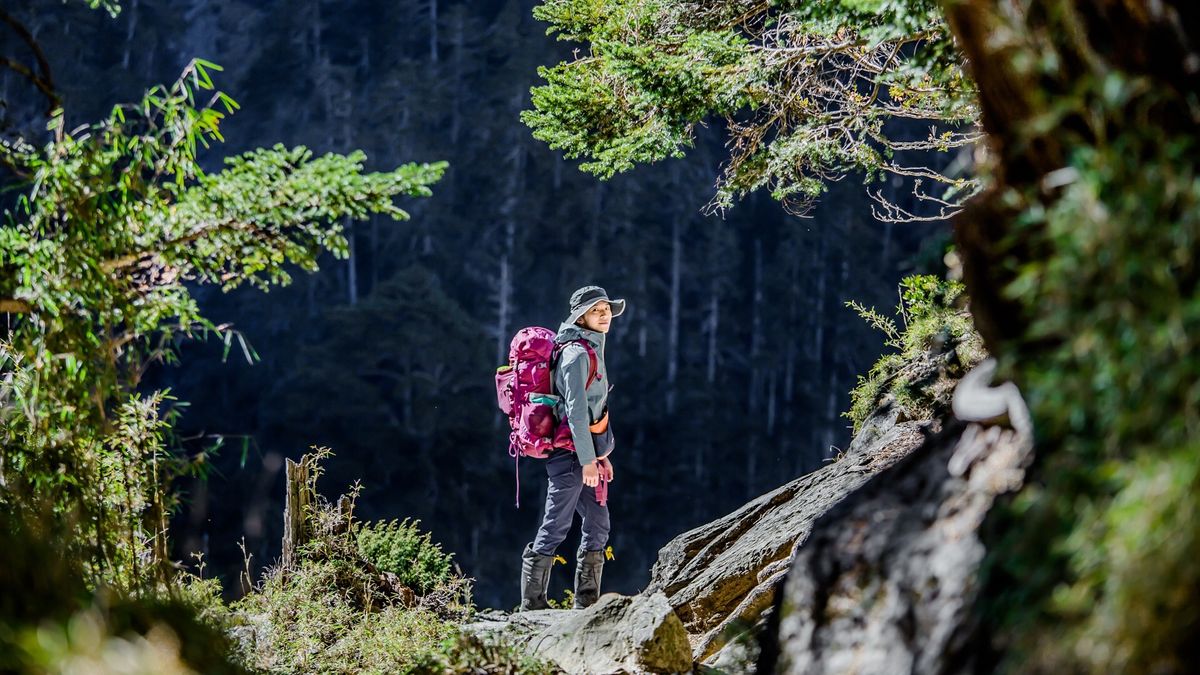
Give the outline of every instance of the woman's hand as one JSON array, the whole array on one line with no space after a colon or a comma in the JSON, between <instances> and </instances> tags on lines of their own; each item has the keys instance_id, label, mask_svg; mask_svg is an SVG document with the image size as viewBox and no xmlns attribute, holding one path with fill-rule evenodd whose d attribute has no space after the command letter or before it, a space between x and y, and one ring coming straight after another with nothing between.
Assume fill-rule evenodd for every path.
<instances>
[{"instance_id":1,"label":"woman's hand","mask_svg":"<svg viewBox=\"0 0 1200 675\"><path fill-rule=\"evenodd\" d=\"M597 459L599 466L599 472L602 478L607 482L612 482L614 473L612 463L608 457Z\"/></svg>"},{"instance_id":2,"label":"woman's hand","mask_svg":"<svg viewBox=\"0 0 1200 675\"><path fill-rule=\"evenodd\" d=\"M594 461L583 466L583 473L582 471L584 485L590 487L596 487L599 482L599 471L597 466L598 462Z\"/></svg>"}]
</instances>

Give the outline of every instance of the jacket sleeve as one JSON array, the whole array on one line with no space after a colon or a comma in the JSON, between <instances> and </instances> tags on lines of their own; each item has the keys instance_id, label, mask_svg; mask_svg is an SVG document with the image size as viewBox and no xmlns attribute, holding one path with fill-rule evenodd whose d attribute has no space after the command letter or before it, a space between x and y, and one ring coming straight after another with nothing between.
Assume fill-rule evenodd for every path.
<instances>
[{"instance_id":1,"label":"jacket sleeve","mask_svg":"<svg viewBox=\"0 0 1200 675\"><path fill-rule=\"evenodd\" d=\"M591 423L586 388L590 365L586 352L582 348L575 347L564 350L560 367L560 390L564 403L565 413L576 450L577 459L583 467L595 460L596 456L590 429Z\"/></svg>"}]
</instances>

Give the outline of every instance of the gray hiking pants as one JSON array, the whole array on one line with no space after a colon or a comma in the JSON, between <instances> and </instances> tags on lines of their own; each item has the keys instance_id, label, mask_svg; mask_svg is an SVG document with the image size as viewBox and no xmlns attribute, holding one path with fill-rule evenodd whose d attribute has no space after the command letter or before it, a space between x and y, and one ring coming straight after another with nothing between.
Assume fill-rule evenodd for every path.
<instances>
[{"instance_id":1,"label":"gray hiking pants","mask_svg":"<svg viewBox=\"0 0 1200 675\"><path fill-rule=\"evenodd\" d=\"M600 551L607 545L610 528L608 505L602 506L597 502L595 488L583 485L582 469L573 452L558 449L545 461L549 484L542 523L532 546L534 552L544 555L554 555L557 548L566 538L572 524L574 514L579 513L582 518L582 532L581 551Z\"/></svg>"}]
</instances>

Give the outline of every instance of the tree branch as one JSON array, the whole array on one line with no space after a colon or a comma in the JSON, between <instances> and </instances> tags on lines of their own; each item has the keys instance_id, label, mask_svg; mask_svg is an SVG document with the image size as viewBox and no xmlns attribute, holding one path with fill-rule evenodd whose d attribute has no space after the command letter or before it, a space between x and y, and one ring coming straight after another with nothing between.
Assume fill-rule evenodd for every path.
<instances>
[{"instance_id":1,"label":"tree branch","mask_svg":"<svg viewBox=\"0 0 1200 675\"><path fill-rule=\"evenodd\" d=\"M26 301L18 299L8 298L0 298L0 313L18 314L29 313L32 309L32 305Z\"/></svg>"},{"instance_id":2,"label":"tree branch","mask_svg":"<svg viewBox=\"0 0 1200 675\"><path fill-rule=\"evenodd\" d=\"M25 65L7 57L0 57L0 68L6 68L15 72L31 82L35 87L49 99L50 105L47 111L47 115L50 115L54 109L60 105L61 101L53 89L52 83L41 78Z\"/></svg>"},{"instance_id":3,"label":"tree branch","mask_svg":"<svg viewBox=\"0 0 1200 675\"><path fill-rule=\"evenodd\" d=\"M26 44L32 52L40 70L40 77L33 73L32 69L7 58L0 60L0 64L21 74L31 81L49 100L48 115L61 105L61 98L54 92L55 87L49 61L31 33L21 22L0 8L0 20L9 26Z\"/></svg>"}]
</instances>

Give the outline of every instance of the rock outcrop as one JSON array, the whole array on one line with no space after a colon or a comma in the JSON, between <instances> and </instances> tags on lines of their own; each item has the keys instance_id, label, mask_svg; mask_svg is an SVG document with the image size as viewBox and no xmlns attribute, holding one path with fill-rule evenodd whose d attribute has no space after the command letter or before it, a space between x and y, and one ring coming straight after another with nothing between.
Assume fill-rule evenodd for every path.
<instances>
[{"instance_id":1,"label":"rock outcrop","mask_svg":"<svg viewBox=\"0 0 1200 675\"><path fill-rule=\"evenodd\" d=\"M956 386L971 363L964 363L958 351L962 344L951 341L936 342L928 352L904 365L893 377L902 377L921 404L918 410L908 409L887 393L864 423L847 450L826 467L799 478L713 522L678 536L661 549L646 592L663 592L687 629L696 660L712 665L729 656L716 654L738 634L756 633L798 551L805 547L815 522L872 479L904 459L941 431L942 420L947 418ZM914 420L911 416L918 412L933 419Z\"/></svg>"},{"instance_id":2,"label":"rock outcrop","mask_svg":"<svg viewBox=\"0 0 1200 675\"><path fill-rule=\"evenodd\" d=\"M932 425L928 422L895 423L896 411L885 411L872 418L840 459L754 500L728 515L677 537L661 549L646 593L663 592L688 631L696 660L704 660L723 646L731 634L758 621L762 612L773 603L775 591L785 575L797 549L806 540L814 521L876 474L894 464L920 446Z\"/></svg>"},{"instance_id":3,"label":"rock outcrop","mask_svg":"<svg viewBox=\"0 0 1200 675\"><path fill-rule=\"evenodd\" d=\"M884 399L844 453L830 464L758 498L726 516L675 538L661 549L646 591L632 598L608 594L589 610L486 614L467 629L478 634L504 636L571 673L722 672L757 672L818 673L888 673L957 672L971 669L969 645L975 634L974 602L984 550L976 531L997 497L1020 486L1032 447L1027 411L1014 387L988 388L992 365L987 362L959 382L963 367L951 351L928 355L926 382L937 420L911 421L899 407Z\"/></svg>"},{"instance_id":4,"label":"rock outcrop","mask_svg":"<svg viewBox=\"0 0 1200 675\"><path fill-rule=\"evenodd\" d=\"M992 367L986 363L958 386L955 412L974 421L950 418L945 429L906 459L884 471L817 520L788 575L779 607L777 636L768 636L759 672L804 673L963 673L975 670L976 597L979 590L979 572L985 551L978 535L979 527L997 497L1020 487L1031 455L1032 440L1023 401L1011 385L993 389L985 387Z\"/></svg>"}]
</instances>

